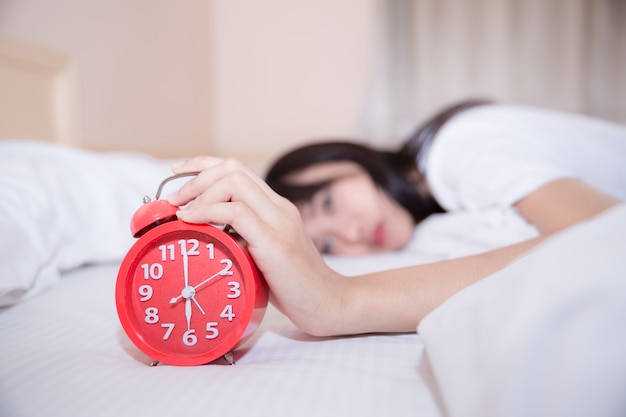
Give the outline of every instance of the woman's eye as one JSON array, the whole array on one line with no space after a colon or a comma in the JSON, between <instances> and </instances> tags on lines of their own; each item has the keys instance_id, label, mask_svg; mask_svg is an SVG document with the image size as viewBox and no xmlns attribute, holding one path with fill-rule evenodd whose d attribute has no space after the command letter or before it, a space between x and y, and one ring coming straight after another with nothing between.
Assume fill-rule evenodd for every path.
<instances>
[{"instance_id":1,"label":"woman's eye","mask_svg":"<svg viewBox=\"0 0 626 417\"><path fill-rule=\"evenodd\" d=\"M324 197L322 203L323 206L326 211L330 211L332 207L333 202L332 195L328 190L324 195Z\"/></svg>"}]
</instances>

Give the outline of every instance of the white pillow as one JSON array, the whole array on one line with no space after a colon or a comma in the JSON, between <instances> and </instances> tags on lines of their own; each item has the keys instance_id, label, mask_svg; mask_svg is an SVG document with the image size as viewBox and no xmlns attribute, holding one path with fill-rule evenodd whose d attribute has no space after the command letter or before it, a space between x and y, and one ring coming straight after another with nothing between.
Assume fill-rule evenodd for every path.
<instances>
[{"instance_id":1,"label":"white pillow","mask_svg":"<svg viewBox=\"0 0 626 417\"><path fill-rule=\"evenodd\" d=\"M597 217L558 234L506 268L458 293L422 320L418 328L445 407L450 417L543 416L584 416L605 417L626 415L626 206L622 204Z\"/></svg>"},{"instance_id":2,"label":"white pillow","mask_svg":"<svg viewBox=\"0 0 626 417\"><path fill-rule=\"evenodd\" d=\"M133 242L129 228L131 216L141 204L143 195L154 195L160 182L171 174L171 161L160 160L138 153L97 153L61 145L32 141L16 140L0 142L0 228L2 235L0 242L0 306L9 305L58 281L62 272L87 263L105 262L121 259Z\"/></svg>"}]
</instances>

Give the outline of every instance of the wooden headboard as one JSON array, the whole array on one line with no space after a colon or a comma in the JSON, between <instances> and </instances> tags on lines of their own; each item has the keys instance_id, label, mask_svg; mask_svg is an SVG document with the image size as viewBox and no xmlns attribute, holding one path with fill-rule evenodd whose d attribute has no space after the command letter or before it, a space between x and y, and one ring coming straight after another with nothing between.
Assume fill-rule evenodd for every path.
<instances>
[{"instance_id":1,"label":"wooden headboard","mask_svg":"<svg viewBox=\"0 0 626 417\"><path fill-rule=\"evenodd\" d=\"M14 139L18 138L42 140L77 145L77 83L75 67L68 56L36 45L0 35L0 139Z\"/></svg>"}]
</instances>

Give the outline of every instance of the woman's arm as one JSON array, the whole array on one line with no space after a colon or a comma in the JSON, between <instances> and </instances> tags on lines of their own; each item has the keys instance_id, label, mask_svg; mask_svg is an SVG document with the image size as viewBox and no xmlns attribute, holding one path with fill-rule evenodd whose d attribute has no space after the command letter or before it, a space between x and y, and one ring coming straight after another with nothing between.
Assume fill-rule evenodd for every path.
<instances>
[{"instance_id":1,"label":"woman's arm","mask_svg":"<svg viewBox=\"0 0 626 417\"><path fill-rule=\"evenodd\" d=\"M505 266L541 241L545 236L478 255L354 277L341 276L327 266L306 234L297 208L291 203L275 193L256 175L237 161L200 157L175 166L174 172L203 171L168 198L172 204L181 205L191 202L186 210L180 212L179 217L185 221L201 223L231 224L247 242L249 251L270 286L274 304L304 331L318 336L375 332L396 332L413 331L424 316L457 292ZM565 212L554 229L565 227L564 218L571 222L596 214L618 202L611 199L597 201L596 190L570 184L568 179L565 186L550 190L556 184L550 184L518 203L520 210L531 221L545 221L546 230L551 230L549 217L543 214L553 198L564 192L568 197L567 203L551 202L557 204L578 206L588 199L595 201L582 214ZM539 199L546 192L548 197Z\"/></svg>"},{"instance_id":2,"label":"woman's arm","mask_svg":"<svg viewBox=\"0 0 626 417\"><path fill-rule=\"evenodd\" d=\"M619 203L619 200L576 179L567 178L553 181L541 187L519 201L515 205L520 214L530 223L536 226L541 234L554 233L580 221L590 218Z\"/></svg>"},{"instance_id":3,"label":"woman's arm","mask_svg":"<svg viewBox=\"0 0 626 417\"><path fill-rule=\"evenodd\" d=\"M345 279L343 293L345 298L342 316L327 333L334 334L375 332L401 332L414 331L421 319L457 292L504 267L544 239L543 236L524 242L475 255L427 264L418 265Z\"/></svg>"}]
</instances>

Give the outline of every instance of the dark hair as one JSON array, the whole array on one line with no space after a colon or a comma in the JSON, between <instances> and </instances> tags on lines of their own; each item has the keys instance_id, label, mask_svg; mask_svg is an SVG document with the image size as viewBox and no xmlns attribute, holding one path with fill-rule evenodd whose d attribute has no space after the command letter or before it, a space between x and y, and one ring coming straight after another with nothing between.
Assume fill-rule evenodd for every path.
<instances>
[{"instance_id":1,"label":"dark hair","mask_svg":"<svg viewBox=\"0 0 626 417\"><path fill-rule=\"evenodd\" d=\"M416 224L432 213L444 211L432 196L419 192L418 187L423 181L423 176L417 168L416 161L419 154L430 145L438 130L455 115L468 108L490 103L485 100L467 100L444 109L428 120L411 135L397 151L377 150L367 146L348 141L331 141L319 142L297 148L285 154L274 162L266 174L266 181L274 191L294 202L307 201L318 191L330 184L333 180L299 186L290 182L286 178L290 174L319 163L337 161L349 161L357 163L369 174L373 181L410 212Z\"/></svg>"}]
</instances>

